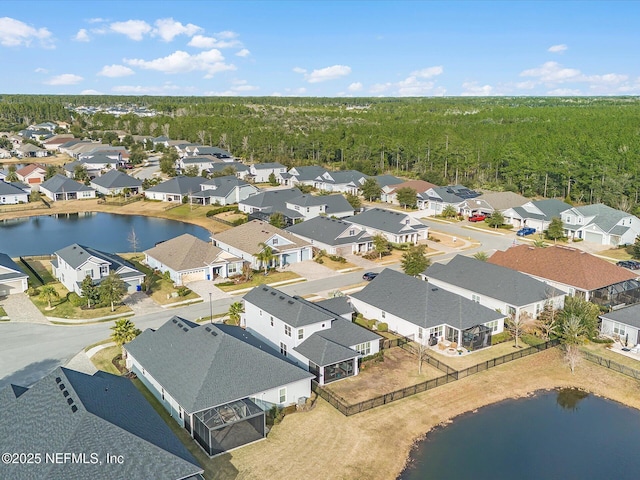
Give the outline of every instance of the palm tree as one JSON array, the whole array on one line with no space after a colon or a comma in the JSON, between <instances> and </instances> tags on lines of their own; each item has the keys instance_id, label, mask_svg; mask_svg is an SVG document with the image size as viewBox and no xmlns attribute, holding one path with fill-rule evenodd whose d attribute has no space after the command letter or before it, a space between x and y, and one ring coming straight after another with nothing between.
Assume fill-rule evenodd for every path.
<instances>
[{"instance_id":1,"label":"palm tree","mask_svg":"<svg viewBox=\"0 0 640 480\"><path fill-rule=\"evenodd\" d=\"M480 261L486 262L487 261L489 257L487 253L485 252L480 251L473 255L474 258Z\"/></svg>"},{"instance_id":2,"label":"palm tree","mask_svg":"<svg viewBox=\"0 0 640 480\"><path fill-rule=\"evenodd\" d=\"M228 314L230 321L232 321L234 325L240 325L241 315L244 311L244 307L242 302L235 302L230 305L229 309Z\"/></svg>"},{"instance_id":3,"label":"palm tree","mask_svg":"<svg viewBox=\"0 0 640 480\"><path fill-rule=\"evenodd\" d=\"M51 285L44 285L40 292L39 298L42 300L47 301L48 305L48 309L52 309L51 301L60 297L55 287Z\"/></svg>"},{"instance_id":4,"label":"palm tree","mask_svg":"<svg viewBox=\"0 0 640 480\"><path fill-rule=\"evenodd\" d=\"M261 251L255 255L257 260L260 262L261 266L264 266L265 272L265 276L268 271L269 265L275 256L271 247L262 242L258 244L261 249Z\"/></svg>"},{"instance_id":5,"label":"palm tree","mask_svg":"<svg viewBox=\"0 0 640 480\"><path fill-rule=\"evenodd\" d=\"M446 218L452 218L457 216L457 212L455 208L451 205L447 205L443 210L442 212L442 216Z\"/></svg>"},{"instance_id":6,"label":"palm tree","mask_svg":"<svg viewBox=\"0 0 640 480\"><path fill-rule=\"evenodd\" d=\"M116 320L114 326L111 327L112 332L111 339L119 346L131 341L141 333L140 329L136 328L135 324L129 319L123 319Z\"/></svg>"}]
</instances>

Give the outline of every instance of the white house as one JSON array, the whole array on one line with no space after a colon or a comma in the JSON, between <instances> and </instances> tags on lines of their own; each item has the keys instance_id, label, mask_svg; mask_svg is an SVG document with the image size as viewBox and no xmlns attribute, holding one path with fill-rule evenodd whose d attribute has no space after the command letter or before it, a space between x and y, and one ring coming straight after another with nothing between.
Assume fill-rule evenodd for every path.
<instances>
[{"instance_id":1,"label":"white house","mask_svg":"<svg viewBox=\"0 0 640 480\"><path fill-rule=\"evenodd\" d=\"M300 297L292 297L266 285L256 287L244 296L244 308L243 321L248 331L279 349L281 354L291 358L299 365L313 373L318 383L322 385L358 374L358 359L379 352L380 337L320 305L312 303Z\"/></svg>"},{"instance_id":2,"label":"white house","mask_svg":"<svg viewBox=\"0 0 640 480\"><path fill-rule=\"evenodd\" d=\"M268 183L270 175L273 174L277 177L281 174L286 173L287 167L277 162L273 162L271 163L259 163L251 165L249 171L255 183Z\"/></svg>"},{"instance_id":3,"label":"white house","mask_svg":"<svg viewBox=\"0 0 640 480\"><path fill-rule=\"evenodd\" d=\"M254 195L259 194L259 189L253 185L232 175L230 176L216 177L206 180L201 180L201 190L189 196L192 203L204 205L225 205L236 204L245 200Z\"/></svg>"},{"instance_id":4,"label":"white house","mask_svg":"<svg viewBox=\"0 0 640 480\"><path fill-rule=\"evenodd\" d=\"M548 228L551 221L554 217L560 218L562 212L571 208L571 205L556 199L547 199L536 201L530 201L519 207L508 208L502 212L505 222L513 225L517 228L525 226L535 228L537 232L542 232Z\"/></svg>"},{"instance_id":5,"label":"white house","mask_svg":"<svg viewBox=\"0 0 640 480\"><path fill-rule=\"evenodd\" d=\"M371 236L382 235L390 242L397 243L410 243L417 244L419 241L428 239L428 227L417 219L404 213L393 210L389 210L377 208L371 208L361 213L351 217L343 218L347 222L353 224L367 231Z\"/></svg>"},{"instance_id":6,"label":"white house","mask_svg":"<svg viewBox=\"0 0 640 480\"><path fill-rule=\"evenodd\" d=\"M92 180L90 184L96 191L104 195L119 195L126 191L130 194L135 195L142 191L142 181L136 178L130 176L125 173L118 170L111 170Z\"/></svg>"},{"instance_id":7,"label":"white house","mask_svg":"<svg viewBox=\"0 0 640 480\"><path fill-rule=\"evenodd\" d=\"M313 186L320 190L328 192L333 192L350 193L354 195L357 195L361 186L368 177L364 174L355 170L346 170L342 171L326 171L317 177Z\"/></svg>"},{"instance_id":8,"label":"white house","mask_svg":"<svg viewBox=\"0 0 640 480\"><path fill-rule=\"evenodd\" d=\"M24 292L28 289L28 277L12 259L6 254L0 252L0 297L12 294Z\"/></svg>"},{"instance_id":9,"label":"white house","mask_svg":"<svg viewBox=\"0 0 640 480\"><path fill-rule=\"evenodd\" d=\"M640 345L640 304L636 304L605 313L599 316L601 320L600 331L605 335L616 338L629 347Z\"/></svg>"},{"instance_id":10,"label":"white house","mask_svg":"<svg viewBox=\"0 0 640 480\"><path fill-rule=\"evenodd\" d=\"M291 226L286 228L287 231L308 242L314 247L325 251L329 254L341 256L352 253L365 253L373 249L373 240L370 234L362 228L341 220L323 216L319 216Z\"/></svg>"},{"instance_id":11,"label":"white house","mask_svg":"<svg viewBox=\"0 0 640 480\"><path fill-rule=\"evenodd\" d=\"M199 192L203 189L201 185L207 180L201 177L177 176L145 190L144 193L145 197L151 200L158 200L168 202L182 202L183 198Z\"/></svg>"},{"instance_id":12,"label":"white house","mask_svg":"<svg viewBox=\"0 0 640 480\"><path fill-rule=\"evenodd\" d=\"M432 216L441 215L444 209L450 206L454 208L457 213L462 213L462 205L468 200L480 196L481 194L461 185L453 186L440 186L427 189L425 192L418 192L418 198L417 205L420 210L424 210L426 216Z\"/></svg>"},{"instance_id":13,"label":"white house","mask_svg":"<svg viewBox=\"0 0 640 480\"><path fill-rule=\"evenodd\" d=\"M45 181L40 186L40 192L52 200L57 201L95 198L95 190L92 188L75 181L61 174L57 174Z\"/></svg>"},{"instance_id":14,"label":"white house","mask_svg":"<svg viewBox=\"0 0 640 480\"><path fill-rule=\"evenodd\" d=\"M636 238L640 233L640 219L634 215L623 211L614 209L603 204L596 204L579 207L572 207L562 212L560 216L564 224L565 234L571 238L578 238L588 242L613 246L633 244Z\"/></svg>"},{"instance_id":15,"label":"white house","mask_svg":"<svg viewBox=\"0 0 640 480\"><path fill-rule=\"evenodd\" d=\"M10 183L7 183L3 181L0 181L0 204L5 205L11 204L28 203L29 199L29 194L24 190Z\"/></svg>"}]
</instances>

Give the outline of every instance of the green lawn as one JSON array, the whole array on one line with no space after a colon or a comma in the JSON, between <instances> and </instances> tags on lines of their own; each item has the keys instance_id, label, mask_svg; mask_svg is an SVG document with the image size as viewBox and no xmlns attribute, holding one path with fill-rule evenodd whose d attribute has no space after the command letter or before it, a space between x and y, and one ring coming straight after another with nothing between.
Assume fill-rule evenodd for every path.
<instances>
[{"instance_id":1,"label":"green lawn","mask_svg":"<svg viewBox=\"0 0 640 480\"><path fill-rule=\"evenodd\" d=\"M287 271L285 272L271 272L266 276L262 273L255 273L251 280L252 281L231 285L221 285L223 286L215 285L225 292L229 292L249 288L268 283L270 284L288 280L301 279L302 277L291 271Z\"/></svg>"},{"instance_id":2,"label":"green lawn","mask_svg":"<svg viewBox=\"0 0 640 480\"><path fill-rule=\"evenodd\" d=\"M97 369L116 375L120 375L120 373L113 363L113 358L122 353L122 348L116 345L113 346L107 347L97 352L91 359L91 360Z\"/></svg>"},{"instance_id":3,"label":"green lawn","mask_svg":"<svg viewBox=\"0 0 640 480\"><path fill-rule=\"evenodd\" d=\"M589 343L581 346L581 349L617 363L640 371L640 358L637 360L608 349L605 344Z\"/></svg>"},{"instance_id":4,"label":"green lawn","mask_svg":"<svg viewBox=\"0 0 640 480\"><path fill-rule=\"evenodd\" d=\"M7 314L3 307L0 304L0 317L8 316L7 315Z\"/></svg>"},{"instance_id":5,"label":"green lawn","mask_svg":"<svg viewBox=\"0 0 640 480\"><path fill-rule=\"evenodd\" d=\"M631 249L623 248L612 248L614 249L605 250L598 252L598 255L606 257L616 261L624 260L628 260L632 259L632 254L628 251Z\"/></svg>"}]
</instances>

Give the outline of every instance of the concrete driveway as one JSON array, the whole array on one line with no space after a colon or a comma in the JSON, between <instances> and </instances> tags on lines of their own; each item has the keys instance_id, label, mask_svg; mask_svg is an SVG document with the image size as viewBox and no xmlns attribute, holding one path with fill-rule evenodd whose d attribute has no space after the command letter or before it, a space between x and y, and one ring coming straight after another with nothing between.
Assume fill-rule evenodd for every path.
<instances>
[{"instance_id":1,"label":"concrete driveway","mask_svg":"<svg viewBox=\"0 0 640 480\"><path fill-rule=\"evenodd\" d=\"M312 260L307 260L305 261L289 264L285 267L285 271L289 270L309 280L316 280L330 277L340 275L339 273Z\"/></svg>"},{"instance_id":2,"label":"concrete driveway","mask_svg":"<svg viewBox=\"0 0 640 480\"><path fill-rule=\"evenodd\" d=\"M26 293L17 293L8 296L2 301L2 305L8 316L12 322L33 323L50 324L48 320L36 306L35 306Z\"/></svg>"}]
</instances>

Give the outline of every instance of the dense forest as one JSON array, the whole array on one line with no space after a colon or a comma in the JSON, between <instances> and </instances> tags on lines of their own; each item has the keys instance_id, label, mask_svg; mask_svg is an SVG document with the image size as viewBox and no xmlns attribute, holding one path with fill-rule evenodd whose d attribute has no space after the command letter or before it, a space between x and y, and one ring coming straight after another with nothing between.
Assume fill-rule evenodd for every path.
<instances>
[{"instance_id":1,"label":"dense forest","mask_svg":"<svg viewBox=\"0 0 640 480\"><path fill-rule=\"evenodd\" d=\"M578 97L400 98L177 97L50 96L0 95L0 130L15 130L29 123L51 120L70 121L77 135L114 130L141 135L167 135L173 138L219 146L248 161L259 162L278 161L288 165L321 164L340 169L357 169L368 174L387 172L424 179L437 184L461 183L471 187L510 190L529 196L569 198L575 202L589 203L602 202L627 211L638 209L640 178L640 100L634 97ZM139 105L160 112L155 117L138 117L132 114L117 117L101 113L89 116L75 113L72 108L84 105Z\"/></svg>"}]
</instances>

